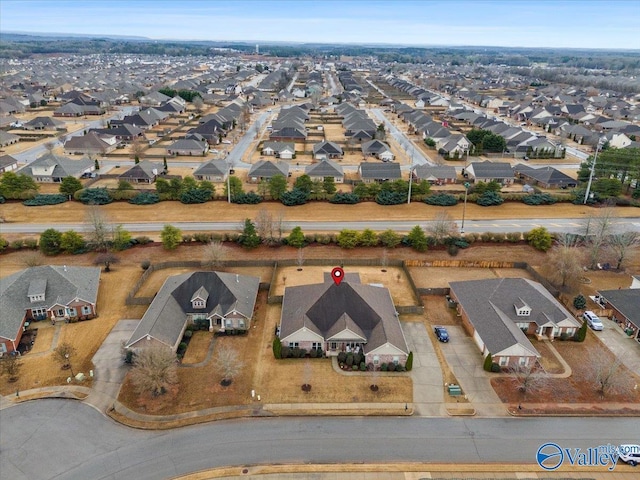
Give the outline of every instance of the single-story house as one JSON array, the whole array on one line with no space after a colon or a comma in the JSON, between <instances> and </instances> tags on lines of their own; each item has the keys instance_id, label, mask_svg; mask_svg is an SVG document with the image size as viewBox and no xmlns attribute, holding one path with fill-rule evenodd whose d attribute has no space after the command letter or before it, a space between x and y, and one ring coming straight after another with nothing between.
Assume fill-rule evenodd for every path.
<instances>
[{"instance_id":1,"label":"single-story house","mask_svg":"<svg viewBox=\"0 0 640 480\"><path fill-rule=\"evenodd\" d=\"M334 183L344 183L344 174L342 166L330 160L325 159L317 163L309 165L305 169L305 173L311 178L312 182L317 180L322 181L326 178L330 177L334 179Z\"/></svg>"},{"instance_id":2,"label":"single-story house","mask_svg":"<svg viewBox=\"0 0 640 480\"><path fill-rule=\"evenodd\" d=\"M250 328L260 281L258 277L229 273L200 271L182 274L168 277L158 292L129 340L125 343L125 347L135 351L155 344L164 346L176 352L188 324L204 324L212 332L246 331Z\"/></svg>"},{"instance_id":3,"label":"single-story house","mask_svg":"<svg viewBox=\"0 0 640 480\"><path fill-rule=\"evenodd\" d=\"M473 162L466 168L466 172L473 178L475 182L490 182L495 180L503 185L508 185L514 182L514 174L511 165L507 162L492 162L487 160L483 162Z\"/></svg>"},{"instance_id":4,"label":"single-story house","mask_svg":"<svg viewBox=\"0 0 640 480\"><path fill-rule=\"evenodd\" d=\"M379 140L372 140L362 144L362 152L364 156L373 156L381 160L386 161L391 161L395 158L389 146L385 143Z\"/></svg>"},{"instance_id":5,"label":"single-story house","mask_svg":"<svg viewBox=\"0 0 640 480\"><path fill-rule=\"evenodd\" d=\"M415 180L426 180L433 184L451 184L456 183L457 177L455 167L452 166L440 165L433 166L426 164L414 167L412 175Z\"/></svg>"},{"instance_id":6,"label":"single-story house","mask_svg":"<svg viewBox=\"0 0 640 480\"><path fill-rule=\"evenodd\" d=\"M617 323L623 329L630 332L633 337L640 343L640 287L636 288L609 290L600 291L598 292L604 304L605 308L612 310L612 315L611 319Z\"/></svg>"},{"instance_id":7,"label":"single-story house","mask_svg":"<svg viewBox=\"0 0 640 480\"><path fill-rule=\"evenodd\" d=\"M93 131L91 131L85 135L79 136L74 136L68 139L64 144L65 153L69 155L75 154L98 155L105 155L115 150L119 143L115 136L104 134L100 134Z\"/></svg>"},{"instance_id":8,"label":"single-story house","mask_svg":"<svg viewBox=\"0 0 640 480\"><path fill-rule=\"evenodd\" d=\"M267 156L275 156L276 158L287 159L292 159L295 154L295 144L290 142L277 142L265 141L262 148L261 154Z\"/></svg>"},{"instance_id":9,"label":"single-story house","mask_svg":"<svg viewBox=\"0 0 640 480\"><path fill-rule=\"evenodd\" d=\"M20 138L18 135L13 134L0 130L0 147L3 147L14 144L19 142Z\"/></svg>"},{"instance_id":10,"label":"single-story house","mask_svg":"<svg viewBox=\"0 0 640 480\"><path fill-rule=\"evenodd\" d=\"M401 169L399 164L391 162L385 163L363 162L359 164L359 172L361 180L365 183L392 181L401 179Z\"/></svg>"},{"instance_id":11,"label":"single-story house","mask_svg":"<svg viewBox=\"0 0 640 480\"><path fill-rule=\"evenodd\" d=\"M211 160L200 165L193 173L194 178L201 181L205 180L213 182L221 182L226 181L230 168L229 164L223 159L219 159L217 160Z\"/></svg>"},{"instance_id":12,"label":"single-story house","mask_svg":"<svg viewBox=\"0 0 640 480\"><path fill-rule=\"evenodd\" d=\"M180 155L185 156L192 156L196 155L201 156L205 154L208 150L209 146L206 141L199 141L192 138L188 139L184 138L178 140L165 148L168 155L176 156Z\"/></svg>"},{"instance_id":13,"label":"single-story house","mask_svg":"<svg viewBox=\"0 0 640 480\"><path fill-rule=\"evenodd\" d=\"M248 181L251 182L256 183L263 179L269 180L275 176L280 175L287 177L289 176L289 164L283 161L273 162L269 160L260 160L251 166L248 175Z\"/></svg>"},{"instance_id":14,"label":"single-story house","mask_svg":"<svg viewBox=\"0 0 640 480\"><path fill-rule=\"evenodd\" d=\"M347 273L343 281L338 285L334 283L327 271L323 283L286 287L284 291L279 335L283 346L308 350L319 349L325 352L329 356L335 356L342 351L362 352L365 356L365 362L377 367L383 363L405 364L409 351L389 290L383 286L362 284L358 274Z\"/></svg>"},{"instance_id":15,"label":"single-story house","mask_svg":"<svg viewBox=\"0 0 640 480\"><path fill-rule=\"evenodd\" d=\"M327 159L335 159L342 158L344 153L342 147L335 143L330 141L323 141L318 143L313 146L313 153L314 159L318 160Z\"/></svg>"},{"instance_id":16,"label":"single-story house","mask_svg":"<svg viewBox=\"0 0 640 480\"><path fill-rule=\"evenodd\" d=\"M519 164L513 167L516 176L529 185L538 185L544 188L572 188L577 187L578 181L551 166L535 168L523 164Z\"/></svg>"},{"instance_id":17,"label":"single-story house","mask_svg":"<svg viewBox=\"0 0 640 480\"><path fill-rule=\"evenodd\" d=\"M65 123L63 121L49 117L43 116L36 117L23 125L24 130L49 130L66 131L67 128Z\"/></svg>"},{"instance_id":18,"label":"single-story house","mask_svg":"<svg viewBox=\"0 0 640 480\"><path fill-rule=\"evenodd\" d=\"M483 356L490 354L494 362L503 367L532 366L541 355L527 337L527 333L540 339L545 338L553 339L562 336L572 337L581 325L566 308L561 305L540 283L520 278L498 278L494 279L450 282L450 298L457 303L457 310L461 318L463 327L473 339Z\"/></svg>"},{"instance_id":19,"label":"single-story house","mask_svg":"<svg viewBox=\"0 0 640 480\"><path fill-rule=\"evenodd\" d=\"M118 176L118 179L127 181L131 183L145 183L149 184L154 183L158 175L162 172L164 167L161 163L155 163L147 160L143 160Z\"/></svg>"},{"instance_id":20,"label":"single-story house","mask_svg":"<svg viewBox=\"0 0 640 480\"><path fill-rule=\"evenodd\" d=\"M93 318L98 314L96 309L100 272L100 267L75 267L46 265L29 268L0 279L0 353L9 353L17 350L23 333L29 322L44 320L52 321L75 318Z\"/></svg>"},{"instance_id":21,"label":"single-story house","mask_svg":"<svg viewBox=\"0 0 640 480\"><path fill-rule=\"evenodd\" d=\"M18 169L18 160L13 157L9 155L0 156L0 174L8 171L12 171Z\"/></svg>"},{"instance_id":22,"label":"single-story house","mask_svg":"<svg viewBox=\"0 0 640 480\"><path fill-rule=\"evenodd\" d=\"M95 164L93 160L85 157L77 160L48 153L21 168L18 173L25 174L32 177L36 182L45 183L58 183L68 176L79 178L85 173L89 173L95 171Z\"/></svg>"}]
</instances>

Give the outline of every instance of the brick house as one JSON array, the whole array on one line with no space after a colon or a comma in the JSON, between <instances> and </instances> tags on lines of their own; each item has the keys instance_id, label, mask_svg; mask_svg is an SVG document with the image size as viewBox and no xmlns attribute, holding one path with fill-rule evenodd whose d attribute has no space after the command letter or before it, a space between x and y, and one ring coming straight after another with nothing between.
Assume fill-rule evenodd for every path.
<instances>
[{"instance_id":1,"label":"brick house","mask_svg":"<svg viewBox=\"0 0 640 480\"><path fill-rule=\"evenodd\" d=\"M634 284L632 284L632 288L601 291L598 292L603 302L606 309L610 309L612 313L611 319L623 329L627 331L631 332L631 336L640 342L640 286L633 288Z\"/></svg>"}]
</instances>

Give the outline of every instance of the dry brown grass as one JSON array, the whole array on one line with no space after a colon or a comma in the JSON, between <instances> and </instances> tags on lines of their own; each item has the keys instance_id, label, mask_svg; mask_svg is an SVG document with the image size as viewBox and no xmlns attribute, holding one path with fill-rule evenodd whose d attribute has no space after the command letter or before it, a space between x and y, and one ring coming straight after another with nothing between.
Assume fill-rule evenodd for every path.
<instances>
[{"instance_id":1,"label":"dry brown grass","mask_svg":"<svg viewBox=\"0 0 640 480\"><path fill-rule=\"evenodd\" d=\"M37 335L33 347L29 353L31 355L44 352L48 350L52 347L52 342L54 335L55 331L55 327L46 322L39 322L34 325L34 329L37 329Z\"/></svg>"},{"instance_id":2,"label":"dry brown grass","mask_svg":"<svg viewBox=\"0 0 640 480\"><path fill-rule=\"evenodd\" d=\"M491 279L499 277L511 277L531 279L531 275L524 269L519 269L467 268L432 267L410 267L409 271L415 283L418 288L445 288L449 286L449 282L454 281L463 281L487 279Z\"/></svg>"},{"instance_id":3,"label":"dry brown grass","mask_svg":"<svg viewBox=\"0 0 640 480\"><path fill-rule=\"evenodd\" d=\"M182 360L182 364L185 365L198 363L204 361L208 352L211 343L213 339L213 334L207 331L195 331L192 336L189 342L188 347Z\"/></svg>"}]
</instances>

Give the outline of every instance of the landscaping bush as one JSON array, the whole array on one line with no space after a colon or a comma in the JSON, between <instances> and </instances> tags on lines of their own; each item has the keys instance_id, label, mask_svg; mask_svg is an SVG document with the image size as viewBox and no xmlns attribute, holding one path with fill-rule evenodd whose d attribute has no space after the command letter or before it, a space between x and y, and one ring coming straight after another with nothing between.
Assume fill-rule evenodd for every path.
<instances>
[{"instance_id":1,"label":"landscaping bush","mask_svg":"<svg viewBox=\"0 0 640 480\"><path fill-rule=\"evenodd\" d=\"M30 249L35 249L38 247L38 243L36 239L32 238L27 238L23 240L23 248Z\"/></svg>"},{"instance_id":2,"label":"landscaping bush","mask_svg":"<svg viewBox=\"0 0 640 480\"><path fill-rule=\"evenodd\" d=\"M150 205L158 203L161 200L158 194L154 192L139 192L136 196L129 200L129 203L137 205Z\"/></svg>"},{"instance_id":3,"label":"landscaping bush","mask_svg":"<svg viewBox=\"0 0 640 480\"><path fill-rule=\"evenodd\" d=\"M109 189L108 191L111 198L115 201L120 201L124 200L129 201L136 197L138 193L134 190L127 190Z\"/></svg>"},{"instance_id":4,"label":"landscaping bush","mask_svg":"<svg viewBox=\"0 0 640 480\"><path fill-rule=\"evenodd\" d=\"M495 232L497 233L492 233L492 241L496 243L504 243L506 237L505 233L501 232Z\"/></svg>"},{"instance_id":5,"label":"landscaping bush","mask_svg":"<svg viewBox=\"0 0 640 480\"><path fill-rule=\"evenodd\" d=\"M450 256L456 256L459 252L459 246L458 248L455 244L451 244L447 246L447 251Z\"/></svg>"},{"instance_id":6,"label":"landscaping bush","mask_svg":"<svg viewBox=\"0 0 640 480\"><path fill-rule=\"evenodd\" d=\"M188 344L185 342L180 342L179 346L178 347L178 351L180 351L184 353L184 351L186 351Z\"/></svg>"},{"instance_id":7,"label":"landscaping bush","mask_svg":"<svg viewBox=\"0 0 640 480\"><path fill-rule=\"evenodd\" d=\"M466 235L465 233L464 239L466 242L470 244L473 243L478 240L478 235L474 233L467 233Z\"/></svg>"},{"instance_id":8,"label":"landscaping bush","mask_svg":"<svg viewBox=\"0 0 640 480\"><path fill-rule=\"evenodd\" d=\"M359 203L360 199L358 195L351 193L346 193L338 192L331 198L330 203L339 204L355 204Z\"/></svg>"},{"instance_id":9,"label":"landscaping bush","mask_svg":"<svg viewBox=\"0 0 640 480\"><path fill-rule=\"evenodd\" d=\"M316 349L311 349L309 352L310 358L317 358L317 355L318 353Z\"/></svg>"},{"instance_id":10,"label":"landscaping bush","mask_svg":"<svg viewBox=\"0 0 640 480\"><path fill-rule=\"evenodd\" d=\"M521 232L509 232L507 233L506 234L506 238L508 242L512 243L516 243L520 241L522 236Z\"/></svg>"},{"instance_id":11,"label":"landscaping bush","mask_svg":"<svg viewBox=\"0 0 640 480\"><path fill-rule=\"evenodd\" d=\"M556 203L557 200L551 195L547 193L537 193L533 194L522 196L522 202L528 205L550 205Z\"/></svg>"},{"instance_id":12,"label":"landscaping bush","mask_svg":"<svg viewBox=\"0 0 640 480\"><path fill-rule=\"evenodd\" d=\"M180 202L184 204L199 204L204 203L212 199L212 193L209 189L192 188L180 194Z\"/></svg>"},{"instance_id":13,"label":"landscaping bush","mask_svg":"<svg viewBox=\"0 0 640 480\"><path fill-rule=\"evenodd\" d=\"M406 370L406 368L405 367L401 365L397 365L396 367L396 371L399 372L405 372Z\"/></svg>"},{"instance_id":14,"label":"landscaping bush","mask_svg":"<svg viewBox=\"0 0 640 480\"><path fill-rule=\"evenodd\" d=\"M279 337L275 337L272 344L272 348L274 356L274 358L279 359L283 358L282 357L282 352L283 348L280 341Z\"/></svg>"},{"instance_id":15,"label":"landscaping bush","mask_svg":"<svg viewBox=\"0 0 640 480\"><path fill-rule=\"evenodd\" d=\"M184 335L185 338L191 338L193 334L193 331L191 330L185 330Z\"/></svg>"},{"instance_id":16,"label":"landscaping bush","mask_svg":"<svg viewBox=\"0 0 640 480\"><path fill-rule=\"evenodd\" d=\"M585 320L574 336L574 341L578 342L582 342L586 339L587 331L587 323Z\"/></svg>"},{"instance_id":17,"label":"landscaping bush","mask_svg":"<svg viewBox=\"0 0 640 480\"><path fill-rule=\"evenodd\" d=\"M491 241L493 238L494 234L490 232L484 232L480 234L480 237L481 241L486 242L491 242Z\"/></svg>"},{"instance_id":18,"label":"landscaping bush","mask_svg":"<svg viewBox=\"0 0 640 480\"><path fill-rule=\"evenodd\" d=\"M182 243L189 243L192 241L193 237L192 235L188 234L183 234L181 238L182 239Z\"/></svg>"},{"instance_id":19,"label":"landscaping bush","mask_svg":"<svg viewBox=\"0 0 640 480\"><path fill-rule=\"evenodd\" d=\"M412 370L413 358L413 353L414 352L410 351L406 361L406 369L407 371L411 371Z\"/></svg>"},{"instance_id":20,"label":"landscaping bush","mask_svg":"<svg viewBox=\"0 0 640 480\"><path fill-rule=\"evenodd\" d=\"M501 367L496 363L492 363L491 366L491 372L493 373L497 373L501 372Z\"/></svg>"},{"instance_id":21,"label":"landscaping bush","mask_svg":"<svg viewBox=\"0 0 640 480\"><path fill-rule=\"evenodd\" d=\"M586 299L583 294L578 294L573 300L573 305L576 309L581 310L585 308L587 304Z\"/></svg>"},{"instance_id":22,"label":"landscaping bush","mask_svg":"<svg viewBox=\"0 0 640 480\"><path fill-rule=\"evenodd\" d=\"M0 237L0 252L4 251L8 246L9 244L7 240L2 237Z\"/></svg>"},{"instance_id":23,"label":"landscaping bush","mask_svg":"<svg viewBox=\"0 0 640 480\"><path fill-rule=\"evenodd\" d=\"M0 195L0 204L4 204L5 203L5 199L4 196Z\"/></svg>"},{"instance_id":24,"label":"landscaping bush","mask_svg":"<svg viewBox=\"0 0 640 480\"><path fill-rule=\"evenodd\" d=\"M208 243L213 240L212 239L212 234L206 233L197 233L193 234L193 239L195 242L204 243Z\"/></svg>"},{"instance_id":25,"label":"landscaping bush","mask_svg":"<svg viewBox=\"0 0 640 480\"><path fill-rule=\"evenodd\" d=\"M485 357L483 365L483 369L488 372L490 372L491 371L492 359L490 354L487 354Z\"/></svg>"},{"instance_id":26,"label":"landscaping bush","mask_svg":"<svg viewBox=\"0 0 640 480\"><path fill-rule=\"evenodd\" d=\"M279 358L290 358L291 356L291 350L289 347L285 346L281 346L281 357Z\"/></svg>"},{"instance_id":27,"label":"landscaping bush","mask_svg":"<svg viewBox=\"0 0 640 480\"><path fill-rule=\"evenodd\" d=\"M347 355L346 352L342 352L342 351L338 353L337 358L338 362L341 363L345 363Z\"/></svg>"},{"instance_id":28,"label":"landscaping bush","mask_svg":"<svg viewBox=\"0 0 640 480\"><path fill-rule=\"evenodd\" d=\"M389 191L383 190L378 193L375 198L376 203L380 205L396 205L404 203L407 199L405 194L399 192Z\"/></svg>"},{"instance_id":29,"label":"landscaping bush","mask_svg":"<svg viewBox=\"0 0 640 480\"><path fill-rule=\"evenodd\" d=\"M111 203L113 199L109 191L105 188L89 188L87 189L78 190L74 195L75 198L85 204L94 205L103 205Z\"/></svg>"},{"instance_id":30,"label":"landscaping bush","mask_svg":"<svg viewBox=\"0 0 640 480\"><path fill-rule=\"evenodd\" d=\"M133 244L145 245L152 242L152 241L149 237L145 236L137 236L139 237L135 237L132 241Z\"/></svg>"},{"instance_id":31,"label":"landscaping bush","mask_svg":"<svg viewBox=\"0 0 640 480\"><path fill-rule=\"evenodd\" d=\"M476 201L477 205L484 206L494 206L501 205L504 201L502 197L499 193L492 191L487 191L480 196Z\"/></svg>"},{"instance_id":32,"label":"landscaping bush","mask_svg":"<svg viewBox=\"0 0 640 480\"><path fill-rule=\"evenodd\" d=\"M380 367L380 370L383 371L387 371L387 369L388 367L386 363L382 363Z\"/></svg>"},{"instance_id":33,"label":"landscaping bush","mask_svg":"<svg viewBox=\"0 0 640 480\"><path fill-rule=\"evenodd\" d=\"M349 352L346 356L345 364L350 367L354 364L354 357L353 353Z\"/></svg>"},{"instance_id":34,"label":"landscaping bush","mask_svg":"<svg viewBox=\"0 0 640 480\"><path fill-rule=\"evenodd\" d=\"M141 267L143 270L147 270L151 265L151 264L150 260L143 260L141 263Z\"/></svg>"},{"instance_id":35,"label":"landscaping bush","mask_svg":"<svg viewBox=\"0 0 640 480\"><path fill-rule=\"evenodd\" d=\"M437 193L429 196L424 199L424 201L426 204L438 206L455 206L458 202L457 198L453 195L444 193Z\"/></svg>"},{"instance_id":36,"label":"landscaping bush","mask_svg":"<svg viewBox=\"0 0 640 480\"><path fill-rule=\"evenodd\" d=\"M280 199L283 205L288 206L293 206L306 204L309 198L309 193L303 190L295 188L290 191L282 194Z\"/></svg>"},{"instance_id":37,"label":"landscaping bush","mask_svg":"<svg viewBox=\"0 0 640 480\"><path fill-rule=\"evenodd\" d=\"M18 240L11 241L10 244L10 248L14 249L15 250L20 250L23 246L23 240L21 239L16 239Z\"/></svg>"},{"instance_id":38,"label":"landscaping bush","mask_svg":"<svg viewBox=\"0 0 640 480\"><path fill-rule=\"evenodd\" d=\"M65 195L59 194L39 194L34 197L30 199L23 201L23 205L28 206L36 206L53 205L60 204L66 202L69 198Z\"/></svg>"},{"instance_id":39,"label":"landscaping bush","mask_svg":"<svg viewBox=\"0 0 640 480\"><path fill-rule=\"evenodd\" d=\"M388 371L392 372L396 370L396 365L392 362L390 362L387 367L387 371Z\"/></svg>"},{"instance_id":40,"label":"landscaping bush","mask_svg":"<svg viewBox=\"0 0 640 480\"><path fill-rule=\"evenodd\" d=\"M316 242L322 245L328 245L333 242L331 241L333 240L331 235L323 234L319 234L315 236Z\"/></svg>"},{"instance_id":41,"label":"landscaping bush","mask_svg":"<svg viewBox=\"0 0 640 480\"><path fill-rule=\"evenodd\" d=\"M365 362L361 362L359 365L359 367L360 371L365 372L367 368Z\"/></svg>"},{"instance_id":42,"label":"landscaping bush","mask_svg":"<svg viewBox=\"0 0 640 480\"><path fill-rule=\"evenodd\" d=\"M258 204L263 201L263 197L259 195L254 192L243 192L231 198L231 202L237 204Z\"/></svg>"}]
</instances>

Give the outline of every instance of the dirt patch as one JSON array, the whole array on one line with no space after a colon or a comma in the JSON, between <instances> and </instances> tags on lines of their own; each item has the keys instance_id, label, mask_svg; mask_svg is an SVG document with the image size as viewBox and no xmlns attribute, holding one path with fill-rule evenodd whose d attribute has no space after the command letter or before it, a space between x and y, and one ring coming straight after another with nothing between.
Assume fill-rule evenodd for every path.
<instances>
[{"instance_id":1,"label":"dirt patch","mask_svg":"<svg viewBox=\"0 0 640 480\"><path fill-rule=\"evenodd\" d=\"M445 326L450 325L459 325L460 323L456 316L456 310L448 307L448 304L444 296L429 295L431 296L421 296L425 309L426 315L429 321L426 325L428 331L432 331L432 326L437 325L441 325Z\"/></svg>"},{"instance_id":2,"label":"dirt patch","mask_svg":"<svg viewBox=\"0 0 640 480\"><path fill-rule=\"evenodd\" d=\"M211 343L213 340L213 333L206 331L195 331L193 333L182 361L182 365L196 364L205 360Z\"/></svg>"}]
</instances>

